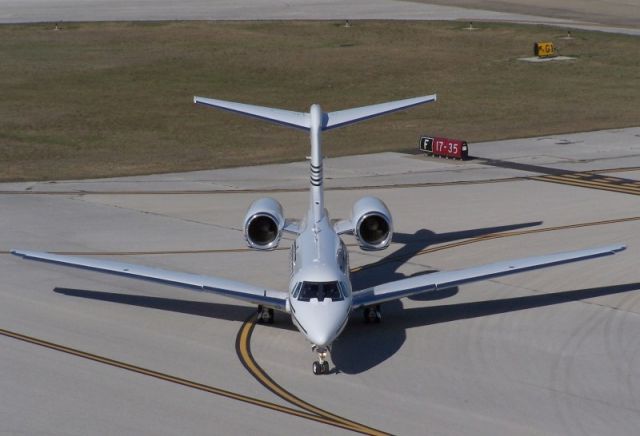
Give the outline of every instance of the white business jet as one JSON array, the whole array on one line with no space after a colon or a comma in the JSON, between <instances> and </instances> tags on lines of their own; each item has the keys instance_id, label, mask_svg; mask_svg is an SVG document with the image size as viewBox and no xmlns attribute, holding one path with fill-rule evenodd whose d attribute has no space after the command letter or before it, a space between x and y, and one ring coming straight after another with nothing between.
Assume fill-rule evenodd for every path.
<instances>
[{"instance_id":1,"label":"white business jet","mask_svg":"<svg viewBox=\"0 0 640 436\"><path fill-rule=\"evenodd\" d=\"M431 291L444 289L467 283L540 268L609 255L624 250L625 245L614 245L501 262L465 269L435 273L398 280L364 289L352 290L347 249L339 235L353 233L362 250L381 250L388 247L392 239L392 217L386 205L378 198L368 196L354 202L351 219L331 222L324 206L321 133L381 115L436 101L436 94L334 112L323 112L318 104L311 105L308 114L206 98L194 97L195 103L237 113L309 132L311 144L310 171L310 197L308 213L299 223L285 219L281 205L273 198L261 198L251 204L244 220L244 235L250 248L261 250L273 250L278 246L283 231L296 235L291 248L291 274L288 293L220 278L165 270L143 266L40 252L13 250L13 254L24 258L119 275L223 295L258 305L259 321L273 323L274 310L288 313L299 330L310 341L319 358L313 362L313 374L329 373L327 357L331 345L345 327L352 311L362 307L366 321L380 321L380 303Z\"/></svg>"}]
</instances>

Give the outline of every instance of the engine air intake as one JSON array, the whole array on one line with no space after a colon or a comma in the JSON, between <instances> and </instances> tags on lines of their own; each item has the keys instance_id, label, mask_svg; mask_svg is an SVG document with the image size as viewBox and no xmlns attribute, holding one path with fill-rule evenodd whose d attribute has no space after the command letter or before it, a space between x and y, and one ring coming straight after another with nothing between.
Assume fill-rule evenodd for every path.
<instances>
[{"instance_id":1,"label":"engine air intake","mask_svg":"<svg viewBox=\"0 0 640 436\"><path fill-rule=\"evenodd\" d=\"M269 197L259 199L253 202L249 208L245 217L244 224L244 234L250 248L261 250L273 250L278 246L285 222L281 204L274 199Z\"/></svg>"},{"instance_id":2,"label":"engine air intake","mask_svg":"<svg viewBox=\"0 0 640 436\"><path fill-rule=\"evenodd\" d=\"M388 223L385 218L379 215L371 215L362 219L358 233L362 239L369 244L373 245L377 245L383 242L388 237L390 228Z\"/></svg>"},{"instance_id":3,"label":"engine air intake","mask_svg":"<svg viewBox=\"0 0 640 436\"><path fill-rule=\"evenodd\" d=\"M391 215L385 204L379 198L367 196L358 200L353 206L351 222L353 223L354 234L362 250L381 250L387 248L391 241L393 232Z\"/></svg>"},{"instance_id":4,"label":"engine air intake","mask_svg":"<svg viewBox=\"0 0 640 436\"><path fill-rule=\"evenodd\" d=\"M249 239L258 245L264 246L274 241L278 236L278 229L275 221L272 217L265 215L257 215L248 223L247 232Z\"/></svg>"}]
</instances>

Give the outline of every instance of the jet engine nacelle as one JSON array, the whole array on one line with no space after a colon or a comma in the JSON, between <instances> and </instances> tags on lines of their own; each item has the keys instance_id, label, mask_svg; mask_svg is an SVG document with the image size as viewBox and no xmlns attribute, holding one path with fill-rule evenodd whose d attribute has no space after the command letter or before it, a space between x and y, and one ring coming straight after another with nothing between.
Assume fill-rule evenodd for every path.
<instances>
[{"instance_id":1,"label":"jet engine nacelle","mask_svg":"<svg viewBox=\"0 0 640 436\"><path fill-rule=\"evenodd\" d=\"M391 241L393 232L392 225L392 217L386 205L379 198L368 196L360 199L353 205L352 212L352 222L354 226L354 234L362 250L381 250L387 248Z\"/></svg>"},{"instance_id":2,"label":"jet engine nacelle","mask_svg":"<svg viewBox=\"0 0 640 436\"><path fill-rule=\"evenodd\" d=\"M282 233L285 221L281 204L273 198L266 197L254 201L249 208L244 219L244 236L250 248L262 250L273 250L278 246Z\"/></svg>"}]
</instances>

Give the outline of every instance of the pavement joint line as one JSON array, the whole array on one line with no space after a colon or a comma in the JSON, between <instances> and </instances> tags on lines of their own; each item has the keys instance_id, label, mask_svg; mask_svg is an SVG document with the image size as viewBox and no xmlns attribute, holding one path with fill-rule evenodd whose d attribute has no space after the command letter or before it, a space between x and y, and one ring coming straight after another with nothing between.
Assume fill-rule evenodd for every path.
<instances>
[{"instance_id":1,"label":"pavement joint line","mask_svg":"<svg viewBox=\"0 0 640 436\"><path fill-rule=\"evenodd\" d=\"M105 191L23 191L0 190L0 195L45 195L76 196L74 197L89 195L214 195L276 193L309 192L308 186L296 188L252 188L240 190L224 190L220 189L204 190L158 190L144 191L140 190L130 191L115 191L111 190ZM451 181L447 182L421 182L398 184L389 184L357 186L325 186L325 191L344 191L367 190L424 187L434 187L456 185L487 184L526 180L529 178L524 176L522 177L509 177L492 179L474 180Z\"/></svg>"},{"instance_id":2,"label":"pavement joint line","mask_svg":"<svg viewBox=\"0 0 640 436\"><path fill-rule=\"evenodd\" d=\"M153 190L149 191L139 190L124 191L120 190L89 191L85 190L51 191L25 190L0 190L0 195L52 195L73 196L96 195L207 195L230 194L273 193L307 192L308 186L297 188L253 188L229 190L225 189L181 190ZM516 176L510 177L479 180L467 180L444 182L426 182L357 186L326 186L324 191L342 191L365 190L422 187L434 187L454 185L466 185L498 183L531 180L542 176ZM553 174L557 175L576 174L594 174L639 171L640 167L627 167L582 171L574 171L562 170L539 166L487 159L480 163L490 166L503 167L532 172L537 172L548 175ZM630 183L635 181L629 179Z\"/></svg>"}]
</instances>

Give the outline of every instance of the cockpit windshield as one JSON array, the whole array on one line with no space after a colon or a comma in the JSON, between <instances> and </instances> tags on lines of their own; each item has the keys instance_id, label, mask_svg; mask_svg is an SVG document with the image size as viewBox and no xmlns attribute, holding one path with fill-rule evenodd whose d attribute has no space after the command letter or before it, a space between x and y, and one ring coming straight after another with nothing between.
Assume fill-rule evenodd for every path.
<instances>
[{"instance_id":1,"label":"cockpit windshield","mask_svg":"<svg viewBox=\"0 0 640 436\"><path fill-rule=\"evenodd\" d=\"M320 302L327 298L331 299L333 301L340 301L344 299L344 297L338 282L302 282L302 286L296 290L298 300L307 302L315 298Z\"/></svg>"}]
</instances>

